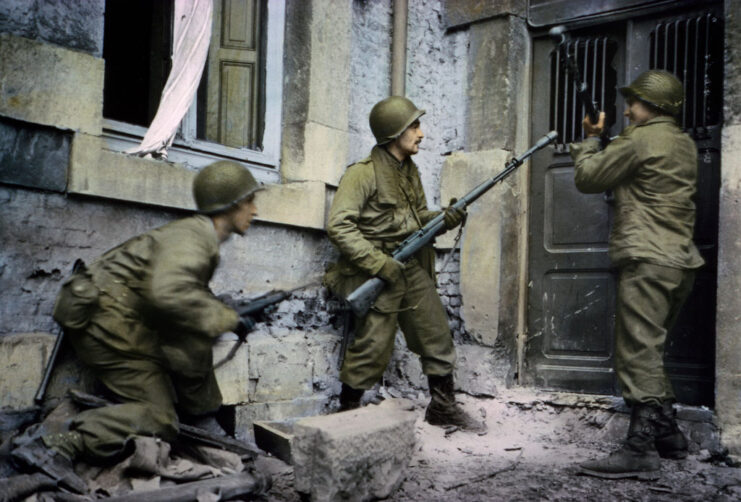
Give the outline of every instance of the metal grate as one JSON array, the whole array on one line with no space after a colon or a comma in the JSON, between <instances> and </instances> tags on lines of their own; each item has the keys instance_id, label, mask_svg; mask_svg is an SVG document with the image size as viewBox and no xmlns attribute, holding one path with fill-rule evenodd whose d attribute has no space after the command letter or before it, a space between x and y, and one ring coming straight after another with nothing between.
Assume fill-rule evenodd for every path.
<instances>
[{"instance_id":1,"label":"metal grate","mask_svg":"<svg viewBox=\"0 0 741 502\"><path fill-rule=\"evenodd\" d=\"M720 124L722 117L723 55L723 23L719 17L710 12L694 17L665 21L656 25L650 36L650 68L667 70L675 74L683 82L685 93L684 106L679 117L682 127L698 140L709 136L708 128Z\"/></svg>"},{"instance_id":2,"label":"metal grate","mask_svg":"<svg viewBox=\"0 0 741 502\"><path fill-rule=\"evenodd\" d=\"M586 83L599 110L607 112L606 127L609 128L615 121L615 101L616 71L610 66L616 50L616 43L606 37L576 39L568 42L559 50L553 50L550 55L551 78L550 99L550 130L558 130L559 142L556 146L557 151L566 151L569 143L583 139L582 121L586 113L585 107L579 102L573 81L566 68L564 50L575 56L582 77Z\"/></svg>"}]
</instances>

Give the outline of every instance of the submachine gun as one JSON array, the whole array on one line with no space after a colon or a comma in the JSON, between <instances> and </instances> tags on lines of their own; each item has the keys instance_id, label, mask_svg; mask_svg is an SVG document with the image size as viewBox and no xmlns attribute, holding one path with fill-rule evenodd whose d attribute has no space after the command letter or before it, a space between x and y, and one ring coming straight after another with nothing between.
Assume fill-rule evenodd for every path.
<instances>
[{"instance_id":1,"label":"submachine gun","mask_svg":"<svg viewBox=\"0 0 741 502\"><path fill-rule=\"evenodd\" d=\"M558 136L557 131L551 131L536 142L537 143L525 152L507 163L504 170L494 177L483 182L451 206L463 210L499 182L511 173L533 154L556 140ZM411 235L396 248L390 256L397 261L404 262L426 245L430 243L434 238L444 227L444 213L441 212L423 227ZM385 282L381 278L374 277L369 279L347 296L346 301L355 315L359 317L365 316L372 305L385 286Z\"/></svg>"},{"instance_id":2,"label":"submachine gun","mask_svg":"<svg viewBox=\"0 0 741 502\"><path fill-rule=\"evenodd\" d=\"M267 309L287 299L292 296L294 292L319 284L315 281L289 290L274 290L255 298L248 300L247 303L237 308L236 309L243 323L247 324L250 330L254 327L256 320L264 314ZM240 346L246 339L239 339L234 344L227 355L221 360L214 364L214 368L218 368L233 358Z\"/></svg>"},{"instance_id":3,"label":"submachine gun","mask_svg":"<svg viewBox=\"0 0 741 502\"><path fill-rule=\"evenodd\" d=\"M566 68L573 81L577 96L584 106L592 124L597 124L599 117L599 112L596 101L594 101L586 83L582 78L578 65L574 56L569 49L570 36L564 25L554 27L549 30L549 34L558 51L563 53Z\"/></svg>"}]
</instances>

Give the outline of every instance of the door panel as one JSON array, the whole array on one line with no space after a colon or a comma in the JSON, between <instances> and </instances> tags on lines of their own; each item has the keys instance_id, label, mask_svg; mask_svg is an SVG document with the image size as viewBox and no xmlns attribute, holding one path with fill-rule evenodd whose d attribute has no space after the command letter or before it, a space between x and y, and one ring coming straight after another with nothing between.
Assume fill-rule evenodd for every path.
<instances>
[{"instance_id":1,"label":"door panel","mask_svg":"<svg viewBox=\"0 0 741 502\"><path fill-rule=\"evenodd\" d=\"M613 369L614 311L617 278L607 256L608 235L612 217L610 194L581 194L575 189L568 143L581 140L581 119L585 113L557 60L559 56L548 37L533 40L533 98L532 137L541 137L549 128L559 130L559 144L531 162L528 329L523 380L546 389L618 395L619 389ZM680 402L712 405L713 396L719 176L720 172L720 122L722 107L722 18L719 11L704 9L642 18L585 29L571 34L580 69L601 109L607 111L612 136L628 125L622 117L624 103L616 88L627 84L646 69L660 68L675 72L685 84L686 103L680 119L685 130L695 139L699 151L697 204L696 243L707 263L697 274L695 287L666 343L666 366Z\"/></svg>"}]
</instances>

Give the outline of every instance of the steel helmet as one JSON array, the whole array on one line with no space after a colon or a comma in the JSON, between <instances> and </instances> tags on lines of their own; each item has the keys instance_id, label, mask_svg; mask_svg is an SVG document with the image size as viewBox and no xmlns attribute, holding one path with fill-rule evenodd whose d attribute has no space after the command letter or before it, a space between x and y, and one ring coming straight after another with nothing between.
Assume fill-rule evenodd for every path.
<instances>
[{"instance_id":1,"label":"steel helmet","mask_svg":"<svg viewBox=\"0 0 741 502\"><path fill-rule=\"evenodd\" d=\"M214 214L228 209L236 203L263 188L255 179L248 169L236 162L223 160L215 162L207 166L198 173L193 182L193 193L198 212L206 214Z\"/></svg>"},{"instance_id":2,"label":"steel helmet","mask_svg":"<svg viewBox=\"0 0 741 502\"><path fill-rule=\"evenodd\" d=\"M395 139L399 136L415 121L425 113L425 110L418 109L409 99L399 96L391 96L375 104L370 113L369 120L371 130L375 137L378 145L383 145Z\"/></svg>"},{"instance_id":3,"label":"steel helmet","mask_svg":"<svg viewBox=\"0 0 741 502\"><path fill-rule=\"evenodd\" d=\"M639 75L629 86L620 88L621 94L627 98L632 97L636 98L657 109L673 116L677 115L681 110L684 94L682 84L677 77L668 71L660 70L649 70Z\"/></svg>"}]
</instances>

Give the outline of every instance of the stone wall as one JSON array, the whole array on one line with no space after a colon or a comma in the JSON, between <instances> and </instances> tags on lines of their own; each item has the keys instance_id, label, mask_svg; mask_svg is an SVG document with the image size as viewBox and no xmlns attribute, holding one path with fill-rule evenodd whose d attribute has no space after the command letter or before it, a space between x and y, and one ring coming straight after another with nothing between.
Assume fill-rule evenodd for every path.
<instances>
[{"instance_id":1,"label":"stone wall","mask_svg":"<svg viewBox=\"0 0 741 502\"><path fill-rule=\"evenodd\" d=\"M725 118L722 138L719 228L718 278L716 331L716 411L724 445L729 448L731 454L737 461L741 460L741 404L739 396L741 385L741 363L738 356L741 351L739 334L741 303L738 292L741 287L741 267L737 257L741 255L741 206L738 201L741 196L741 116L741 63L738 56L741 52L741 3L730 0L725 0L725 7L725 104L724 108Z\"/></svg>"}]
</instances>

